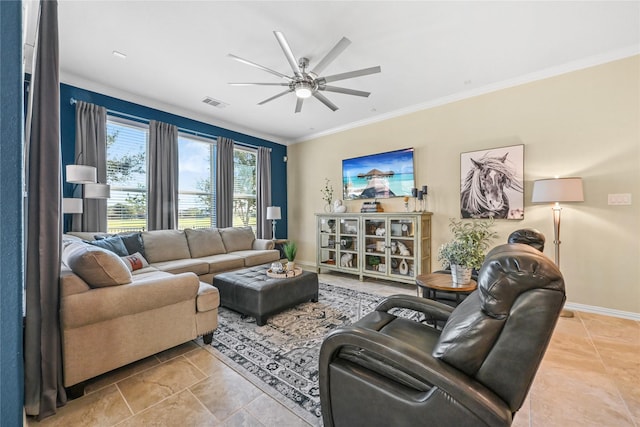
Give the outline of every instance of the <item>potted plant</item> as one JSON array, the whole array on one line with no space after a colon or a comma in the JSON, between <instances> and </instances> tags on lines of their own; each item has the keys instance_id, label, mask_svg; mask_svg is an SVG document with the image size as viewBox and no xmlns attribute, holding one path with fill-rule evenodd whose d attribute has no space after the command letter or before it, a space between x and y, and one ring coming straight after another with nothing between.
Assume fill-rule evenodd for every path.
<instances>
[{"instance_id":1,"label":"potted plant","mask_svg":"<svg viewBox=\"0 0 640 427\"><path fill-rule=\"evenodd\" d=\"M439 248L438 255L438 260L442 262L444 268L451 268L452 277L453 283L459 285L469 283L472 269L478 269L481 267L485 257L485 253L488 248L491 241L497 236L496 232L492 230L494 224L493 220L474 220L466 222L450 219L450 229L454 236L454 239L444 244Z\"/></svg>"},{"instance_id":2,"label":"potted plant","mask_svg":"<svg viewBox=\"0 0 640 427\"><path fill-rule=\"evenodd\" d=\"M367 258L367 262L371 269L377 271L378 269L378 267L381 262L380 257L376 256L368 256Z\"/></svg>"},{"instance_id":3,"label":"potted plant","mask_svg":"<svg viewBox=\"0 0 640 427\"><path fill-rule=\"evenodd\" d=\"M297 250L297 246L295 242L290 241L283 245L283 250L284 254L288 261L286 265L286 271L294 271L295 267L294 261L296 256Z\"/></svg>"}]
</instances>

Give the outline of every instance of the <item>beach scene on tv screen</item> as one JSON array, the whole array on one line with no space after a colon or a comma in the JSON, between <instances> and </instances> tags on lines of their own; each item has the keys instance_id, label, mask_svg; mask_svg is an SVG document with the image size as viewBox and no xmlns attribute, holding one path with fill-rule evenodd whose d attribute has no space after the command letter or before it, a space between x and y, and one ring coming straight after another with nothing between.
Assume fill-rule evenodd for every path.
<instances>
[{"instance_id":1,"label":"beach scene on tv screen","mask_svg":"<svg viewBox=\"0 0 640 427\"><path fill-rule=\"evenodd\" d=\"M343 198L347 200L352 199L383 198L411 196L411 190L414 186L413 148L376 154L343 160Z\"/></svg>"}]
</instances>

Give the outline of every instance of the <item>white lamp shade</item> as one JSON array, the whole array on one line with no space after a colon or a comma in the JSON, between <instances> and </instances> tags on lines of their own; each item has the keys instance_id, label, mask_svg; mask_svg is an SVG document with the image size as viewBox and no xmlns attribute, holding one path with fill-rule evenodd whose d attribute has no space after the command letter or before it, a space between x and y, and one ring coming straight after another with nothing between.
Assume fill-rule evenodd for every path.
<instances>
[{"instance_id":1,"label":"white lamp shade","mask_svg":"<svg viewBox=\"0 0 640 427\"><path fill-rule=\"evenodd\" d=\"M281 208L276 206L269 206L271 207L267 207L267 219L270 220L277 220L281 219Z\"/></svg>"},{"instance_id":2,"label":"white lamp shade","mask_svg":"<svg viewBox=\"0 0 640 427\"><path fill-rule=\"evenodd\" d=\"M532 200L533 203L573 202L583 202L584 198L582 178L575 178L566 178L544 179L534 181Z\"/></svg>"},{"instance_id":3,"label":"white lamp shade","mask_svg":"<svg viewBox=\"0 0 640 427\"><path fill-rule=\"evenodd\" d=\"M64 214L79 214L83 213L83 199L79 198L63 198L62 203L62 210Z\"/></svg>"},{"instance_id":4,"label":"white lamp shade","mask_svg":"<svg viewBox=\"0 0 640 427\"><path fill-rule=\"evenodd\" d=\"M80 165L66 165L66 181L69 183L80 184L97 183L97 170L94 166Z\"/></svg>"},{"instance_id":5,"label":"white lamp shade","mask_svg":"<svg viewBox=\"0 0 640 427\"><path fill-rule=\"evenodd\" d=\"M91 184L84 184L84 198L95 199L110 199L110 186L106 184L93 183Z\"/></svg>"}]
</instances>

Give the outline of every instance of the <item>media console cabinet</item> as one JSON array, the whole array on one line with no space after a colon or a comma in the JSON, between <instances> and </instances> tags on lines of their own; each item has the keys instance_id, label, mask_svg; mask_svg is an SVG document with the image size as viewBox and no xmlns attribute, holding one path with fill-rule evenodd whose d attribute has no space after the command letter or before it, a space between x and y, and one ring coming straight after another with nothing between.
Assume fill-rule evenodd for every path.
<instances>
[{"instance_id":1,"label":"media console cabinet","mask_svg":"<svg viewBox=\"0 0 640 427\"><path fill-rule=\"evenodd\" d=\"M366 276L414 284L417 276L431 272L431 212L409 212L407 213L342 213L316 214L317 222L317 272L325 269L355 274L362 280Z\"/></svg>"}]
</instances>

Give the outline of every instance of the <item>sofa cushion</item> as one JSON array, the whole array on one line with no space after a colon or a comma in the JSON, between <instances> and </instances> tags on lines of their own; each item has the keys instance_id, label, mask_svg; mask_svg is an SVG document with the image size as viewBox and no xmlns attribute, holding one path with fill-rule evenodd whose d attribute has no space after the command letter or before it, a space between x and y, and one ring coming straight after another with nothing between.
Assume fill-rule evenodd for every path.
<instances>
[{"instance_id":1,"label":"sofa cushion","mask_svg":"<svg viewBox=\"0 0 640 427\"><path fill-rule=\"evenodd\" d=\"M125 316L134 315L147 311L157 311L159 308L179 303L183 301L195 300L200 284L196 276L190 273L176 275L169 275L165 277L151 277L146 280L140 280L128 285L110 288L97 289L81 295L70 295L62 300L61 321L64 329L75 328ZM136 324L131 324L130 328L137 328ZM191 322L191 318L186 321Z\"/></svg>"},{"instance_id":2,"label":"sofa cushion","mask_svg":"<svg viewBox=\"0 0 640 427\"><path fill-rule=\"evenodd\" d=\"M253 231L250 227L231 227L227 228L219 229L227 253L243 250L248 250L252 249L253 242L255 238Z\"/></svg>"},{"instance_id":3,"label":"sofa cushion","mask_svg":"<svg viewBox=\"0 0 640 427\"><path fill-rule=\"evenodd\" d=\"M151 278L169 277L173 275L170 273L164 272L157 269L154 267L150 266L136 271L132 273L134 284L136 281L145 280Z\"/></svg>"},{"instance_id":4,"label":"sofa cushion","mask_svg":"<svg viewBox=\"0 0 640 427\"><path fill-rule=\"evenodd\" d=\"M242 251L236 251L229 254L232 255L236 255L242 257L244 260L244 265L247 267L263 264L280 260L280 254L278 250L244 250Z\"/></svg>"},{"instance_id":5,"label":"sofa cushion","mask_svg":"<svg viewBox=\"0 0 640 427\"><path fill-rule=\"evenodd\" d=\"M115 253L116 254L121 257L129 255L126 247L121 237L119 236L111 236L109 237L99 237L98 240L94 240L90 241L86 240L85 243L100 247Z\"/></svg>"},{"instance_id":6,"label":"sofa cushion","mask_svg":"<svg viewBox=\"0 0 640 427\"><path fill-rule=\"evenodd\" d=\"M151 265L161 271L176 274L190 272L200 275L208 273L209 269L208 263L200 259L195 259L188 258L184 259L179 259L154 263Z\"/></svg>"},{"instance_id":7,"label":"sofa cushion","mask_svg":"<svg viewBox=\"0 0 640 427\"><path fill-rule=\"evenodd\" d=\"M139 253L133 253L135 254L128 255L124 257L121 257L131 272L142 269L149 266L147 260Z\"/></svg>"},{"instance_id":8,"label":"sofa cushion","mask_svg":"<svg viewBox=\"0 0 640 427\"><path fill-rule=\"evenodd\" d=\"M208 263L209 267L208 266L209 273L215 273L242 268L245 266L244 258L237 255L225 254L219 254L201 258L199 259Z\"/></svg>"},{"instance_id":9,"label":"sofa cushion","mask_svg":"<svg viewBox=\"0 0 640 427\"><path fill-rule=\"evenodd\" d=\"M131 273L120 257L114 253L102 248L80 242L74 242L66 247L63 252L63 261L73 272L79 276L91 287L103 287L121 285L131 283L132 279Z\"/></svg>"},{"instance_id":10,"label":"sofa cushion","mask_svg":"<svg viewBox=\"0 0 640 427\"><path fill-rule=\"evenodd\" d=\"M172 260L187 259L191 258L188 245L184 231L178 230L157 230L142 232L142 237L145 250L146 259L151 263L155 263Z\"/></svg>"},{"instance_id":11,"label":"sofa cushion","mask_svg":"<svg viewBox=\"0 0 640 427\"><path fill-rule=\"evenodd\" d=\"M219 231L217 228L211 228L209 229L185 229L185 233L187 238L189 248L192 258L198 258L211 255L221 254L226 252L226 250Z\"/></svg>"}]
</instances>

